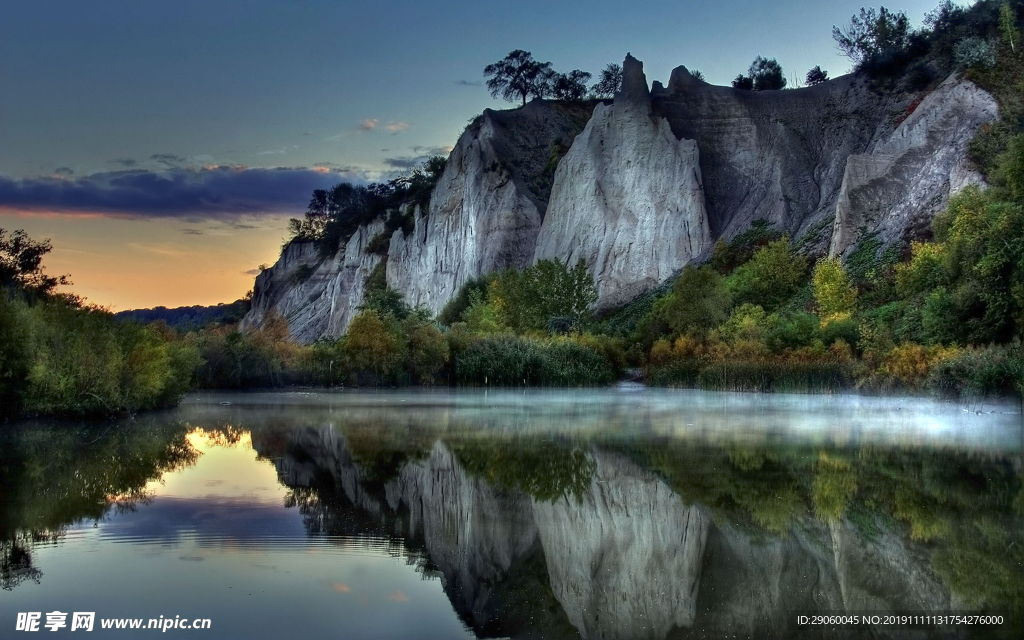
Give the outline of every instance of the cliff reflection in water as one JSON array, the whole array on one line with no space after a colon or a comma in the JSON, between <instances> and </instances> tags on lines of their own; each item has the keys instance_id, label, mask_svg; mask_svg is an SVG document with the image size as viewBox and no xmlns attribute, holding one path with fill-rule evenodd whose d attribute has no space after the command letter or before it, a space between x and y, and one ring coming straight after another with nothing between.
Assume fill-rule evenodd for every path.
<instances>
[{"instance_id":1,"label":"cliff reflection in water","mask_svg":"<svg viewBox=\"0 0 1024 640\"><path fill-rule=\"evenodd\" d=\"M131 431L77 464L106 470L107 485L90 482L88 490L51 473L57 466L4 479L4 505L5 563L18 562L11 549L31 549L31 538L118 505L113 495L144 501L137 491L150 479L190 460L185 432L198 428L230 438L247 431L260 458L273 463L310 537L391 545L416 558L424 574L438 576L455 611L478 636L585 638L787 637L797 635L793 611L986 611L1013 617L996 635L1015 638L1024 604L1024 494L1021 477L1020 416L922 403L911 416L904 405L865 404L854 411L842 401L779 399L771 406L735 408L750 397L698 394L673 409L671 393L616 394L606 391L557 396L446 394L261 395L232 397L230 408L200 399L174 413L178 425L155 429L133 445ZM62 445L21 436L3 455L22 459ZM24 526L40 520L47 521L46 532ZM138 447L140 456L125 455L118 447ZM41 493L27 488L36 481L49 488Z\"/></svg>"}]
</instances>

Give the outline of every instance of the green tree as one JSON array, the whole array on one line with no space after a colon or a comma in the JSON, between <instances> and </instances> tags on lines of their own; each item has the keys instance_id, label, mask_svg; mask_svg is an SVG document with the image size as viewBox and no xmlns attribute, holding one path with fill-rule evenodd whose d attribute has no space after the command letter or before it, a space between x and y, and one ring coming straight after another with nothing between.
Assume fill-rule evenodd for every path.
<instances>
[{"instance_id":1,"label":"green tree","mask_svg":"<svg viewBox=\"0 0 1024 640\"><path fill-rule=\"evenodd\" d=\"M620 90L622 81L623 71L621 65L612 63L607 65L601 72L600 80L591 87L591 91L596 98L612 98Z\"/></svg>"},{"instance_id":2,"label":"green tree","mask_svg":"<svg viewBox=\"0 0 1024 640\"><path fill-rule=\"evenodd\" d=\"M844 28L833 26L833 37L840 52L852 60L858 68L877 57L901 53L908 47L910 39L910 26L908 16L903 12L892 12L882 6L877 12L874 8L861 8L859 15L854 15L849 25Z\"/></svg>"},{"instance_id":3,"label":"green tree","mask_svg":"<svg viewBox=\"0 0 1024 640\"><path fill-rule=\"evenodd\" d=\"M0 288L5 288L11 291L16 290L36 296L45 296L51 294L57 286L69 285L68 276L49 276L43 270L42 263L44 256L53 249L49 240L37 241L30 238L24 230L17 230L9 234L6 229L0 228Z\"/></svg>"},{"instance_id":4,"label":"green tree","mask_svg":"<svg viewBox=\"0 0 1024 640\"><path fill-rule=\"evenodd\" d=\"M394 374L403 357L401 340L377 312L370 310L359 313L352 321L346 334L344 349L352 370L370 372L382 378L387 378Z\"/></svg>"},{"instance_id":5,"label":"green tree","mask_svg":"<svg viewBox=\"0 0 1024 640\"><path fill-rule=\"evenodd\" d=\"M518 49L509 53L504 59L486 66L483 75L488 78L487 87L494 98L500 97L511 102L521 98L524 107L529 96L542 94L546 91L545 82L549 77L551 62L539 62L534 59L531 52Z\"/></svg>"},{"instance_id":6,"label":"green tree","mask_svg":"<svg viewBox=\"0 0 1024 640\"><path fill-rule=\"evenodd\" d=\"M808 86L812 86L826 82L828 79L828 72L821 69L817 64L816 66L808 71L805 78L805 84Z\"/></svg>"},{"instance_id":7,"label":"green tree","mask_svg":"<svg viewBox=\"0 0 1024 640\"><path fill-rule=\"evenodd\" d=\"M812 279L814 296L823 324L841 320L849 317L855 308L857 295L857 290L853 285L841 261L837 258L824 258L819 260L815 268Z\"/></svg>"},{"instance_id":8,"label":"green tree","mask_svg":"<svg viewBox=\"0 0 1024 640\"><path fill-rule=\"evenodd\" d=\"M750 261L738 267L726 280L728 289L733 293L735 302L756 304L771 312L790 299L805 280L808 259L791 251L788 238L782 238L766 245L755 252Z\"/></svg>"},{"instance_id":9,"label":"green tree","mask_svg":"<svg viewBox=\"0 0 1024 640\"><path fill-rule=\"evenodd\" d=\"M541 330L547 328L549 321L555 318L568 319L571 324L577 325L589 316L591 306L597 299L596 289L585 263L581 260L571 269L558 260L541 260L536 264L521 271L510 269L499 274L489 287L489 299L493 303L502 324L516 331Z\"/></svg>"},{"instance_id":10,"label":"green tree","mask_svg":"<svg viewBox=\"0 0 1024 640\"><path fill-rule=\"evenodd\" d=\"M673 284L671 293L659 302L659 310L669 327L677 334L696 333L703 333L723 323L728 319L731 300L722 278L714 269L708 266L696 267L687 265Z\"/></svg>"},{"instance_id":11,"label":"green tree","mask_svg":"<svg viewBox=\"0 0 1024 640\"><path fill-rule=\"evenodd\" d=\"M740 73L732 82L733 88L743 90L753 90L754 86L753 79Z\"/></svg>"},{"instance_id":12,"label":"green tree","mask_svg":"<svg viewBox=\"0 0 1024 640\"><path fill-rule=\"evenodd\" d=\"M751 80L755 91L774 90L779 90L785 88L787 81L784 75L781 65L774 59L767 59L761 56L757 56L748 69L748 76Z\"/></svg>"},{"instance_id":13,"label":"green tree","mask_svg":"<svg viewBox=\"0 0 1024 640\"><path fill-rule=\"evenodd\" d=\"M574 70L566 74L557 74L552 84L552 94L555 99L573 102L579 102L583 101L587 94L587 83L591 80L592 74L579 70Z\"/></svg>"}]
</instances>

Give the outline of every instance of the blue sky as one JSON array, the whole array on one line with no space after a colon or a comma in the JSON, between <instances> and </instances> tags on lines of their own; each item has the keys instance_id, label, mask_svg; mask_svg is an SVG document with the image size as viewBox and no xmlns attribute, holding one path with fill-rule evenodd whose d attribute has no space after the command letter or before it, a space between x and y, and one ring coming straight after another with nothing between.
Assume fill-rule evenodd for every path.
<instances>
[{"instance_id":1,"label":"blue sky","mask_svg":"<svg viewBox=\"0 0 1024 640\"><path fill-rule=\"evenodd\" d=\"M515 48L524 48L563 71L579 68L594 73L630 52L645 63L648 79L666 81L675 65L701 70L711 83L726 84L757 55L776 57L793 80L818 63L835 77L846 71L849 63L834 52L831 25L845 24L863 1L763 3L741 0L710 2L481 2L329 2L310 0L177 0L170 2L111 0L28 0L6 3L0 29L0 226L50 234L60 247L54 216L77 215L74 227L97 218L154 220L153 234L171 234L204 224L241 240L256 237L239 220L264 234L250 266L272 259L288 216L301 214L311 189L344 179L359 180L384 177L426 155L449 150L468 121L483 109L514 106L492 99L482 85L482 68ZM922 0L891 7L905 10L917 25L938 0ZM269 186L248 198L237 195L280 167Z\"/></svg>"}]
</instances>

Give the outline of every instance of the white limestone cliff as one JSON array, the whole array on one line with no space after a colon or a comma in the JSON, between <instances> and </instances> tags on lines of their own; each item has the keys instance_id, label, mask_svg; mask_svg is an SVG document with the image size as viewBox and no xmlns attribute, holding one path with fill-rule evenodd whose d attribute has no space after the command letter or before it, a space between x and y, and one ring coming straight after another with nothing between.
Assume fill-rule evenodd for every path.
<instances>
[{"instance_id":1,"label":"white limestone cliff","mask_svg":"<svg viewBox=\"0 0 1024 640\"><path fill-rule=\"evenodd\" d=\"M860 75L849 75L804 90L752 92L708 85L677 67L666 89L656 82L649 92L641 63L630 57L625 60L623 89L611 104L581 105L535 101L520 109L484 112L461 136L426 208L413 207L413 232L393 231L385 263L387 285L401 293L408 304L439 312L469 279L548 258L573 264L582 259L596 280L599 310L615 307L667 280L690 261L707 259L715 239L730 239L760 219L769 220L812 254L846 255L871 233L887 244L902 243L925 232L931 219L960 188L982 181L969 161L967 145L979 128L998 117L994 98L957 74L926 95L906 91L878 92ZM275 313L288 320L293 337L304 343L343 334L362 301L365 278L383 259L365 252L366 244L385 227L382 218L359 229L336 255L320 260L311 244L289 244L276 265L257 278L252 308L241 327L254 331ZM901 124L893 114L909 114Z\"/></svg>"},{"instance_id":2,"label":"white limestone cliff","mask_svg":"<svg viewBox=\"0 0 1024 640\"><path fill-rule=\"evenodd\" d=\"M706 212L697 145L693 140L677 140L667 120L651 114L651 99L641 62L630 56L625 59L623 87L611 105L597 105L592 118L557 167L548 209L536 244L535 259L557 259L573 264L583 259L594 277L597 288L599 309L620 305L664 281L709 247L712 241Z\"/></svg>"},{"instance_id":3,"label":"white limestone cliff","mask_svg":"<svg viewBox=\"0 0 1024 640\"><path fill-rule=\"evenodd\" d=\"M949 198L968 185L984 183L983 177L972 168L968 158L968 145L980 127L998 119L998 107L993 97L973 83L954 74L927 96L890 136L878 141L867 153L850 155L847 160L842 185L835 209L836 213L829 251L830 256L844 255L868 234L878 234L884 245L899 242L909 232L926 228L936 213L944 208Z\"/></svg>"}]
</instances>

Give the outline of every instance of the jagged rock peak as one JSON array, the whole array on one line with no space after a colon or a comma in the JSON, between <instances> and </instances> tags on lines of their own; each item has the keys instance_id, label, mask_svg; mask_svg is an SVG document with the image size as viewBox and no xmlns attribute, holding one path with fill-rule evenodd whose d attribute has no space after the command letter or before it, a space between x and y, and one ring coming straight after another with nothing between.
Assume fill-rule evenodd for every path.
<instances>
[{"instance_id":1,"label":"jagged rock peak","mask_svg":"<svg viewBox=\"0 0 1024 640\"><path fill-rule=\"evenodd\" d=\"M681 65L672 70L668 86L668 93L680 93L684 92L689 88L706 83L698 79L689 71L687 67Z\"/></svg>"},{"instance_id":2,"label":"jagged rock peak","mask_svg":"<svg viewBox=\"0 0 1024 640\"><path fill-rule=\"evenodd\" d=\"M615 97L616 103L631 103L650 104L650 93L643 69L643 63L627 53L623 66L623 72L621 88Z\"/></svg>"}]
</instances>

